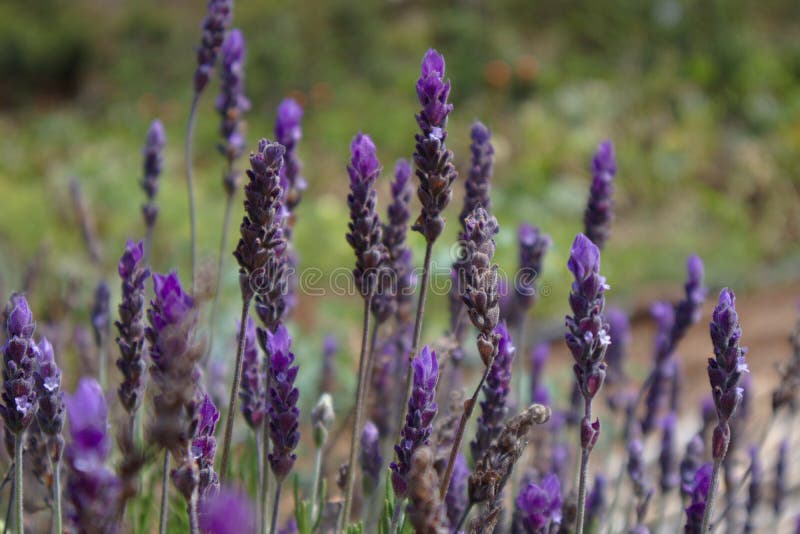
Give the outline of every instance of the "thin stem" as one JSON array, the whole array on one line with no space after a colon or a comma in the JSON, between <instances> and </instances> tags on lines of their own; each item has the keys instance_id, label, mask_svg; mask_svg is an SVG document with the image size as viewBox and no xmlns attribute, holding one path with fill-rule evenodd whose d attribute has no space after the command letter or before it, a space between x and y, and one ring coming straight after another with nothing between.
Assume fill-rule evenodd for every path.
<instances>
[{"instance_id":1,"label":"thin stem","mask_svg":"<svg viewBox=\"0 0 800 534\"><path fill-rule=\"evenodd\" d=\"M464 404L465 408L459 421L454 441L450 451L447 465L442 479L440 483L440 497L444 499L448 488L454 466L455 459L458 453L465 429L468 420L471 416L477 403L477 398L495 359L496 349L491 359L485 367L484 372L470 399Z\"/></svg>"},{"instance_id":2,"label":"thin stem","mask_svg":"<svg viewBox=\"0 0 800 534\"><path fill-rule=\"evenodd\" d=\"M369 396L369 391L372 378L374 363L374 354L377 342L377 336L380 325L380 323L375 319L371 329L370 339L364 378L365 382L362 388L361 396L358 401L358 404L365 407Z\"/></svg>"},{"instance_id":3,"label":"thin stem","mask_svg":"<svg viewBox=\"0 0 800 534\"><path fill-rule=\"evenodd\" d=\"M196 245L196 229L194 192L192 174L192 154L193 134L199 97L199 93L195 92L193 97L187 122L185 138L185 172L187 188L190 225L190 242L192 295L195 291Z\"/></svg>"},{"instance_id":4,"label":"thin stem","mask_svg":"<svg viewBox=\"0 0 800 534\"><path fill-rule=\"evenodd\" d=\"M218 254L217 268L214 293L209 318L208 330L209 334L209 339L206 350L203 356L203 365L206 365L212 351L213 347L214 326L218 307L220 288L226 248L227 244L227 238L230 222L230 218L232 209L233 193L227 194L219 249ZM232 173L232 161L228 162L228 174Z\"/></svg>"},{"instance_id":5,"label":"thin stem","mask_svg":"<svg viewBox=\"0 0 800 534\"><path fill-rule=\"evenodd\" d=\"M253 295L243 295L243 301L240 322L238 337L239 342L237 349L235 368L228 409L226 416L226 422L222 452L221 466L219 472L220 479L224 481L227 475L230 448L234 422L236 417L237 404L243 364L243 355L245 343L245 332L248 310Z\"/></svg>"},{"instance_id":6,"label":"thin stem","mask_svg":"<svg viewBox=\"0 0 800 534\"><path fill-rule=\"evenodd\" d=\"M258 484L257 491L257 501L258 505L257 518L257 532L261 532L264 528L265 520L263 507L261 505L264 499L263 493L264 489L264 461L262 453L263 443L261 428L261 426L254 428L255 443L256 445L257 467Z\"/></svg>"},{"instance_id":7,"label":"thin stem","mask_svg":"<svg viewBox=\"0 0 800 534\"><path fill-rule=\"evenodd\" d=\"M199 528L197 510L198 490L195 488L189 501L187 504L187 511L189 524L189 528L190 534L199 534Z\"/></svg>"},{"instance_id":8,"label":"thin stem","mask_svg":"<svg viewBox=\"0 0 800 534\"><path fill-rule=\"evenodd\" d=\"M15 527L17 534L24 534L23 491L23 438L24 432L18 432L15 436L15 473L14 496L16 515Z\"/></svg>"},{"instance_id":9,"label":"thin stem","mask_svg":"<svg viewBox=\"0 0 800 534\"><path fill-rule=\"evenodd\" d=\"M418 351L421 332L422 318L423 318L430 266L433 242L427 240L423 266L423 270L421 280L420 293L417 307L413 334L412 339L412 349L408 356L408 367L405 382L405 396L400 402L405 402L411 395L413 387L412 377L413 373L413 367L411 363ZM402 428L406 409L399 410L402 418L398 423L398 428Z\"/></svg>"},{"instance_id":10,"label":"thin stem","mask_svg":"<svg viewBox=\"0 0 800 534\"><path fill-rule=\"evenodd\" d=\"M722 462L725 456L726 450L719 459L714 460L710 484L705 504L705 508L700 532L705 533L709 531L709 525L713 510L713 506L718 484L719 473Z\"/></svg>"},{"instance_id":11,"label":"thin stem","mask_svg":"<svg viewBox=\"0 0 800 534\"><path fill-rule=\"evenodd\" d=\"M283 480L278 480L276 486L275 495L273 505L271 521L270 534L275 534L276 530L277 519L281 492Z\"/></svg>"},{"instance_id":12,"label":"thin stem","mask_svg":"<svg viewBox=\"0 0 800 534\"><path fill-rule=\"evenodd\" d=\"M152 233L153 229L151 224L147 224L144 242L144 247L143 264L148 265L150 261L152 241Z\"/></svg>"},{"instance_id":13,"label":"thin stem","mask_svg":"<svg viewBox=\"0 0 800 534\"><path fill-rule=\"evenodd\" d=\"M523 357L526 353L525 348L525 314L519 320L516 329L517 351L517 355L513 362L514 368L511 379L515 381L515 387L517 394L516 400L518 409L520 409L527 404L523 399L525 395L523 380L522 380L524 369ZM511 475L510 483L511 485L511 495L517 495L517 489L521 470L514 470ZM526 447L524 454L529 451Z\"/></svg>"},{"instance_id":14,"label":"thin stem","mask_svg":"<svg viewBox=\"0 0 800 534\"><path fill-rule=\"evenodd\" d=\"M15 490L15 483L16 482L12 481L10 488L9 498L6 511L4 525L3 530L3 534L7 534L10 522L12 507L14 502ZM14 467L12 464L12 470Z\"/></svg>"},{"instance_id":15,"label":"thin stem","mask_svg":"<svg viewBox=\"0 0 800 534\"><path fill-rule=\"evenodd\" d=\"M162 481L162 492L160 510L159 534L166 534L167 518L168 483L169 473L169 452L165 449L164 454Z\"/></svg>"},{"instance_id":16,"label":"thin stem","mask_svg":"<svg viewBox=\"0 0 800 534\"><path fill-rule=\"evenodd\" d=\"M360 444L359 433L362 425L364 406L359 402L363 395L362 390L365 384L365 374L367 346L367 339L370 323L370 309L372 298L371 294L364 298L364 311L361 348L359 361L357 386L355 400L356 404L352 430L350 451L347 476L346 480L344 505L340 517L337 532L342 532L349 519L355 479L356 461Z\"/></svg>"},{"instance_id":17,"label":"thin stem","mask_svg":"<svg viewBox=\"0 0 800 534\"><path fill-rule=\"evenodd\" d=\"M53 468L53 499L54 503L53 522L54 530L55 534L62 534L62 520L61 497L60 470L61 462L59 461L54 463Z\"/></svg>"},{"instance_id":18,"label":"thin stem","mask_svg":"<svg viewBox=\"0 0 800 534\"><path fill-rule=\"evenodd\" d=\"M587 491L587 477L589 458L591 449L587 448L582 448L579 473L577 511L576 518L576 534L582 534L584 526L585 506ZM591 409L591 399L586 398L585 401L585 420L591 421L592 412ZM580 424L579 431L580 433Z\"/></svg>"},{"instance_id":19,"label":"thin stem","mask_svg":"<svg viewBox=\"0 0 800 534\"><path fill-rule=\"evenodd\" d=\"M460 531L462 526L469 514L473 505L474 504L470 501L461 516L459 520L457 525L454 530L456 532Z\"/></svg>"},{"instance_id":20,"label":"thin stem","mask_svg":"<svg viewBox=\"0 0 800 534\"><path fill-rule=\"evenodd\" d=\"M322 446L316 449L315 456L314 473L311 499L312 504L311 515L311 523L316 525L318 513L321 509L320 502L320 486L322 462Z\"/></svg>"},{"instance_id":21,"label":"thin stem","mask_svg":"<svg viewBox=\"0 0 800 534\"><path fill-rule=\"evenodd\" d=\"M107 340L109 337L109 332L105 329L101 336L100 342L98 346L98 366L97 370L98 374L98 381L102 389L105 390L106 374L107 344Z\"/></svg>"},{"instance_id":22,"label":"thin stem","mask_svg":"<svg viewBox=\"0 0 800 534\"><path fill-rule=\"evenodd\" d=\"M399 499L395 498L395 505L393 509L392 514L391 522L389 530L390 534L396 534L400 521L401 513L405 499L401 498Z\"/></svg>"}]
</instances>

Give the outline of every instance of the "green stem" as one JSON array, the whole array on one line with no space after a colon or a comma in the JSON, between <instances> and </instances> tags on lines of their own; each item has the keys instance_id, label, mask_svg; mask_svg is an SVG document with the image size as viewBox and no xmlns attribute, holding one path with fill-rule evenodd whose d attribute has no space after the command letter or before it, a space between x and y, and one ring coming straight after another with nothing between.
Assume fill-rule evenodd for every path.
<instances>
[{"instance_id":1,"label":"green stem","mask_svg":"<svg viewBox=\"0 0 800 534\"><path fill-rule=\"evenodd\" d=\"M143 265L148 265L150 261L152 242L152 225L147 224L144 242L144 246Z\"/></svg>"},{"instance_id":2,"label":"green stem","mask_svg":"<svg viewBox=\"0 0 800 534\"><path fill-rule=\"evenodd\" d=\"M189 501L187 504L187 512L189 524L189 530L190 534L199 534L199 528L197 510L198 490L195 488Z\"/></svg>"},{"instance_id":3,"label":"green stem","mask_svg":"<svg viewBox=\"0 0 800 534\"><path fill-rule=\"evenodd\" d=\"M363 406L360 400L363 396L362 389L365 385L365 375L367 347L367 337L370 325L370 310L372 298L371 294L364 298L364 304L361 349L359 361L356 393L355 398L355 413L352 430L350 451L345 488L345 498L343 508L339 517L337 532L343 532L345 527L348 523L354 488L356 464L360 442L359 435L362 424L363 414Z\"/></svg>"},{"instance_id":4,"label":"green stem","mask_svg":"<svg viewBox=\"0 0 800 534\"><path fill-rule=\"evenodd\" d=\"M15 474L14 497L16 516L15 527L17 534L24 534L23 489L23 440L24 432L18 432L15 437Z\"/></svg>"},{"instance_id":5,"label":"green stem","mask_svg":"<svg viewBox=\"0 0 800 534\"><path fill-rule=\"evenodd\" d=\"M713 513L713 507L718 485L719 473L722 462L725 456L726 450L719 459L714 460L710 484L705 504L705 508L700 532L705 533L709 531L709 527L710 519Z\"/></svg>"},{"instance_id":6,"label":"green stem","mask_svg":"<svg viewBox=\"0 0 800 534\"><path fill-rule=\"evenodd\" d=\"M322 462L322 447L317 448L315 453L314 474L312 488L311 503L312 501L311 520L311 524L316 524L318 519L318 514L321 510L320 495L320 486Z\"/></svg>"},{"instance_id":7,"label":"green stem","mask_svg":"<svg viewBox=\"0 0 800 534\"><path fill-rule=\"evenodd\" d=\"M185 151L184 158L188 199L190 226L190 242L192 295L194 295L196 287L195 285L196 255L196 235L195 204L192 174L192 152L193 134L199 97L199 93L195 92L193 97L187 122L185 138Z\"/></svg>"},{"instance_id":8,"label":"green stem","mask_svg":"<svg viewBox=\"0 0 800 534\"><path fill-rule=\"evenodd\" d=\"M245 331L248 311L250 303L252 299L252 294L243 294L243 299L239 329L237 350L234 374L226 419L226 423L223 443L221 464L219 474L221 481L225 480L227 476L230 448L233 431L234 422L236 417L237 404L243 364L243 356L245 341Z\"/></svg>"},{"instance_id":9,"label":"green stem","mask_svg":"<svg viewBox=\"0 0 800 534\"><path fill-rule=\"evenodd\" d=\"M264 499L264 468L265 466L262 452L263 448L263 442L261 430L261 426L254 428L257 460L257 474L258 478L257 497L258 508L257 515L257 532L262 532L263 530L266 519L264 516L264 511L261 505Z\"/></svg>"},{"instance_id":10,"label":"green stem","mask_svg":"<svg viewBox=\"0 0 800 534\"><path fill-rule=\"evenodd\" d=\"M276 530L277 519L281 492L283 480L278 480L276 486L275 495L273 505L271 521L270 534L275 534Z\"/></svg>"},{"instance_id":11,"label":"green stem","mask_svg":"<svg viewBox=\"0 0 800 534\"><path fill-rule=\"evenodd\" d=\"M261 430L262 434L262 450L261 450L264 475L262 482L262 501L257 504L261 509L264 520L261 532L267 534L268 517L267 513L269 500L269 481L270 477L269 460L270 447L269 428L269 415L267 411L265 415ZM270 382L269 368L267 374L265 386L265 390L269 396ZM269 356L266 359L266 365L269 366Z\"/></svg>"},{"instance_id":12,"label":"green stem","mask_svg":"<svg viewBox=\"0 0 800 534\"><path fill-rule=\"evenodd\" d=\"M54 463L53 470L53 490L54 512L54 522L53 520L55 534L62 534L62 520L61 497L60 470L61 462L59 461Z\"/></svg>"},{"instance_id":13,"label":"green stem","mask_svg":"<svg viewBox=\"0 0 800 534\"><path fill-rule=\"evenodd\" d=\"M582 448L578 485L578 496L576 518L576 534L583 534L585 511L585 506L587 490L587 475L590 452L590 448ZM591 409L591 399L585 399L585 419L590 422L592 414ZM580 431L580 423L578 426Z\"/></svg>"},{"instance_id":14,"label":"green stem","mask_svg":"<svg viewBox=\"0 0 800 534\"><path fill-rule=\"evenodd\" d=\"M166 534L167 518L168 486L169 470L169 452L165 449L164 454L162 481L162 492L160 508L159 534Z\"/></svg>"}]
</instances>

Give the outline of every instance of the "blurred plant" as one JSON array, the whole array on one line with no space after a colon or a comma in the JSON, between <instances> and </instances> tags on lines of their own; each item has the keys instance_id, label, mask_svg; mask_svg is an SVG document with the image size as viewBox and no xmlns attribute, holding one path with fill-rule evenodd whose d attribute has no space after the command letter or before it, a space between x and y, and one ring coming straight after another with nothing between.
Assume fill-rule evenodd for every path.
<instances>
[{"instance_id":1,"label":"blurred plant","mask_svg":"<svg viewBox=\"0 0 800 534\"><path fill-rule=\"evenodd\" d=\"M158 206L155 201L159 186L159 176L162 170L163 160L162 154L166 144L166 137L162 123L156 119L151 122L146 135L145 144L142 150L143 156L143 177L140 184L145 193L146 201L141 208L146 230L145 236L143 257L146 264L150 262L150 254L152 243L152 234L158 215Z\"/></svg>"}]
</instances>

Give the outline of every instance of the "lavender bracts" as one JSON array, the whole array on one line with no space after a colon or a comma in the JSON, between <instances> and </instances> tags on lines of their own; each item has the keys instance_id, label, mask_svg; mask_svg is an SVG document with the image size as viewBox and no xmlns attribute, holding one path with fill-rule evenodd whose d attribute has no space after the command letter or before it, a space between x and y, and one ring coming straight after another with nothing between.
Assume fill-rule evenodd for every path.
<instances>
[{"instance_id":1,"label":"lavender bracts","mask_svg":"<svg viewBox=\"0 0 800 534\"><path fill-rule=\"evenodd\" d=\"M742 333L735 308L735 294L725 287L719 295L718 305L715 307L710 325L710 335L714 350L715 358L709 358L707 370L719 421L713 432L712 445L712 459L722 460L726 454L730 438L729 422L742 400L743 390L737 386L742 374L748 372L745 360L746 348L740 347L739 342Z\"/></svg>"},{"instance_id":2,"label":"lavender bracts","mask_svg":"<svg viewBox=\"0 0 800 534\"><path fill-rule=\"evenodd\" d=\"M610 234L610 226L613 219L613 180L617 170L612 143L607 140L600 143L592 159L590 169L593 175L588 202L584 215L585 235L601 250Z\"/></svg>"},{"instance_id":3,"label":"lavender bracts","mask_svg":"<svg viewBox=\"0 0 800 534\"><path fill-rule=\"evenodd\" d=\"M63 443L61 435L64 416L64 407L63 394L61 388L61 372L56 363L52 346L48 340L43 337L38 344L37 359L37 367L33 374L36 387L36 394L38 402L37 420L41 430L49 439L49 452L54 465L60 460Z\"/></svg>"},{"instance_id":4,"label":"lavender bracts","mask_svg":"<svg viewBox=\"0 0 800 534\"><path fill-rule=\"evenodd\" d=\"M387 208L387 221L383 226L383 232L382 241L388 252L388 262L394 276L395 285L396 317L402 323L407 323L411 321L414 278L413 267L411 260L411 252L406 243L406 238L408 223L410 217L409 204L411 199L412 189L410 181L411 173L411 168L406 160L401 159L396 162L394 172L394 180L391 184L391 202Z\"/></svg>"},{"instance_id":5,"label":"lavender bracts","mask_svg":"<svg viewBox=\"0 0 800 534\"><path fill-rule=\"evenodd\" d=\"M302 192L306 189L306 182L300 174L301 165L297 155L296 147L302 136L301 123L303 111L299 104L292 98L286 98L278 105L274 131L276 141L286 148L284 156L284 165L281 171L281 185L285 192L285 206L292 215L302 196Z\"/></svg>"},{"instance_id":6,"label":"lavender bracts","mask_svg":"<svg viewBox=\"0 0 800 534\"><path fill-rule=\"evenodd\" d=\"M388 259L388 254L382 242L382 229L376 210L376 197L375 182L380 172L380 165L377 159L375 146L369 136L359 132L353 139L350 146L351 158L347 169L350 179L350 191L347 200L350 211L350 220L346 237L356 256L356 265L352 272L359 293L366 299L372 297L377 287L379 271Z\"/></svg>"},{"instance_id":7,"label":"lavender bracts","mask_svg":"<svg viewBox=\"0 0 800 534\"><path fill-rule=\"evenodd\" d=\"M141 208L146 228L150 229L154 226L158 213L158 208L154 201L159 187L158 179L162 169L163 158L162 153L166 143L166 137L162 123L158 120L153 120L147 132L145 144L142 150L143 156L143 178L140 184L145 193L147 201Z\"/></svg>"},{"instance_id":8,"label":"lavender bracts","mask_svg":"<svg viewBox=\"0 0 800 534\"><path fill-rule=\"evenodd\" d=\"M684 532L687 534L702 534L702 522L707 502L707 498L711 483L711 478L712 468L711 464L703 464L695 473L692 481L684 490L690 497L690 504L685 510L687 517Z\"/></svg>"},{"instance_id":9,"label":"lavender bracts","mask_svg":"<svg viewBox=\"0 0 800 534\"><path fill-rule=\"evenodd\" d=\"M422 446L417 449L412 456L409 477L409 504L407 508L408 518L415 532L423 534L449 534L450 528L446 507L442 501L438 490L439 482L437 472L434 467L434 455L429 446Z\"/></svg>"},{"instance_id":10,"label":"lavender bracts","mask_svg":"<svg viewBox=\"0 0 800 534\"><path fill-rule=\"evenodd\" d=\"M232 0L208 0L207 13L202 22L202 32L200 45L196 48L197 58L197 66L194 76L194 89L196 94L200 94L207 85L218 54L224 40L226 31L230 24L232 16Z\"/></svg>"},{"instance_id":11,"label":"lavender bracts","mask_svg":"<svg viewBox=\"0 0 800 534\"><path fill-rule=\"evenodd\" d=\"M214 434L220 414L208 394L202 393L198 411L199 419L196 433L191 444L192 457L199 470L199 495L201 499L215 494L219 489L219 480L214 468L214 458L216 450L216 441Z\"/></svg>"},{"instance_id":12,"label":"lavender bracts","mask_svg":"<svg viewBox=\"0 0 800 534\"><path fill-rule=\"evenodd\" d=\"M507 400L510 392L512 364L516 350L512 343L511 337L504 323L500 323L494 331L499 339L497 352L482 389L484 397L480 404L481 414L477 420L477 428L475 440L469 444L474 463L478 460L501 431L508 411Z\"/></svg>"},{"instance_id":13,"label":"lavender bracts","mask_svg":"<svg viewBox=\"0 0 800 534\"><path fill-rule=\"evenodd\" d=\"M142 240L135 244L129 240L118 264L118 273L121 279L122 300L118 308L119 320L114 322L119 334L116 340L121 356L117 359L116 364L124 378L117 391L121 404L128 414L132 416L140 405L144 390L144 378L145 364L143 360L145 329L143 314L145 299L145 281L150 277L150 271L142 262L144 253Z\"/></svg>"},{"instance_id":14,"label":"lavender bracts","mask_svg":"<svg viewBox=\"0 0 800 534\"><path fill-rule=\"evenodd\" d=\"M116 528L115 522L117 518L115 505L120 486L119 479L104 465L111 447L107 433L107 410L103 393L98 383L92 379L84 378L79 381L75 394L66 396L66 406L71 438L65 452L68 474L66 489L66 498L68 502L68 511L67 516L73 529L80 533L99 533L114 532Z\"/></svg>"},{"instance_id":15,"label":"lavender bracts","mask_svg":"<svg viewBox=\"0 0 800 534\"><path fill-rule=\"evenodd\" d=\"M241 410L247 424L253 429L259 428L263 422L266 412L266 369L260 360L258 348L256 344L256 329L253 321L248 316L244 333L245 341L243 355L242 380L239 394L241 401Z\"/></svg>"},{"instance_id":16,"label":"lavender bracts","mask_svg":"<svg viewBox=\"0 0 800 534\"><path fill-rule=\"evenodd\" d=\"M423 234L429 244L434 242L444 229L445 221L441 214L452 198L452 184L457 175L452 162L452 152L445 147L447 133L445 129L447 118L453 107L447 102L451 83L444 81L445 62L442 56L431 48L424 56L421 65L421 74L416 84L416 91L422 110L415 116L421 132L415 135L416 144L413 158L417 169L416 173L420 181L417 193L423 208L412 229Z\"/></svg>"},{"instance_id":17,"label":"lavender bracts","mask_svg":"<svg viewBox=\"0 0 800 534\"><path fill-rule=\"evenodd\" d=\"M432 421L437 411L437 405L435 401L436 386L438 379L438 365L435 352L429 349L427 344L411 363L413 370L413 388L411 396L408 400L408 408L399 443L395 445L396 461L391 463L390 467L392 472L391 479L395 494L399 497L405 497L408 493L408 475L411 465L411 460L414 453L421 445L428 445L432 429Z\"/></svg>"},{"instance_id":18,"label":"lavender bracts","mask_svg":"<svg viewBox=\"0 0 800 534\"><path fill-rule=\"evenodd\" d=\"M299 366L294 365L294 355L290 350L291 340L284 326L280 325L274 333L267 332L266 350L269 360L268 374L270 387L268 394L269 433L273 448L268 457L272 471L278 481L282 481L290 472L296 459L294 451L299 441L300 435L298 428L299 411L296 405L300 394L294 384Z\"/></svg>"},{"instance_id":19,"label":"lavender bracts","mask_svg":"<svg viewBox=\"0 0 800 534\"><path fill-rule=\"evenodd\" d=\"M237 29L233 29L225 39L221 49L222 55L220 74L220 92L215 102L215 109L221 116L220 131L222 142L219 146L220 153L225 157L231 167L233 161L241 156L245 148L245 141L242 130L242 115L250 109L250 103L244 94L244 71L243 67L245 51L245 42L241 32ZM228 195L235 193L238 173L230 167L224 178L224 184Z\"/></svg>"},{"instance_id":20,"label":"lavender bracts","mask_svg":"<svg viewBox=\"0 0 800 534\"><path fill-rule=\"evenodd\" d=\"M4 311L6 340L1 348L4 361L2 403L0 408L7 430L17 436L28 427L37 411L37 398L33 376L33 371L38 355L38 349L33 340L34 325L33 316L23 294L15 293L11 297Z\"/></svg>"},{"instance_id":21,"label":"lavender bracts","mask_svg":"<svg viewBox=\"0 0 800 534\"><path fill-rule=\"evenodd\" d=\"M552 474L548 474L538 483L531 481L521 489L515 500L515 527L519 528L521 532L528 534L536 534L548 532L552 525L558 525L561 521L561 492L558 477Z\"/></svg>"}]
</instances>

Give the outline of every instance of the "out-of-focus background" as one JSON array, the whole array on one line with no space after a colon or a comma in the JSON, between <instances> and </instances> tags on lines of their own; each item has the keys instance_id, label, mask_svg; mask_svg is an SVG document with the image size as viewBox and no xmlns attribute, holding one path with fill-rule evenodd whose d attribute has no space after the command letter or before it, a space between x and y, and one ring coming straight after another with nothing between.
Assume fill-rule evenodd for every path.
<instances>
[{"instance_id":1,"label":"out-of-focus background","mask_svg":"<svg viewBox=\"0 0 800 534\"><path fill-rule=\"evenodd\" d=\"M501 226L496 260L509 272L516 264L516 225L524 220L542 227L555 240L541 281L548 291L537 303L535 323L557 323L566 311L568 246L581 224L589 183L588 162L597 143L609 137L615 144L619 169L615 196L617 217L602 261L614 302L634 311L653 297L679 297L686 255L695 251L703 258L710 287L729 285L743 293L797 286L800 238L800 3L785 0L692 2L688 0L531 2L519 0L423 2L401 1L239 1L235 4L234 23L247 38L246 92L254 107L247 117L247 146L272 135L275 106L287 95L299 99L305 110L300 154L309 186L298 212L296 238L301 270L314 266L326 273L353 266L353 254L345 243L348 143L359 129L374 136L384 169L380 206L385 208L388 179L395 160L412 153L417 104L414 89L420 58L429 46L445 54L455 108L448 126L458 169L466 169L469 125L477 117L491 128L497 155L492 193L493 209ZM29 281L39 322L57 321L69 311L73 322L87 317L94 285L103 276L110 282L114 306L119 291L114 269L125 239L142 237L141 148L148 123L157 116L165 123L168 137L153 254L154 271L176 268L188 282L188 222L182 155L203 1L8 0L0 5L0 291L5 295ZM215 76L201 100L195 143L200 258L213 271L223 211L222 161L216 150L219 120L212 107L219 83ZM357 346L359 298L302 295L293 320L301 352L317 355L323 333L336 332L348 358ZM215 347L217 358L227 354L239 299L233 259L228 255L223 276L223 297ZM446 232L435 248L434 260L442 270L449 266L464 185L457 182ZM85 247L69 184L73 177L101 249L93 264ZM431 299L425 337L437 336L445 326L446 298ZM242 210L238 196L228 243L234 246ZM417 264L421 261L422 239L410 233ZM778 296L792 300L792 291L779 290Z\"/></svg>"}]
</instances>

